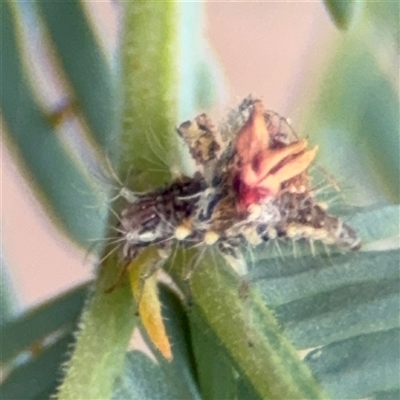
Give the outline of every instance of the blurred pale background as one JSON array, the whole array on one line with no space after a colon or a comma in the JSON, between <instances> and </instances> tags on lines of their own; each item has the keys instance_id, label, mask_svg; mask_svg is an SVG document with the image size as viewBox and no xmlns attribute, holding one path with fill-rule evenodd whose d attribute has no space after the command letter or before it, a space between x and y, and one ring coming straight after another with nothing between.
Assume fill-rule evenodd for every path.
<instances>
[{"instance_id":1,"label":"blurred pale background","mask_svg":"<svg viewBox=\"0 0 400 400\"><path fill-rule=\"evenodd\" d=\"M226 89L226 107L233 106L242 98L250 93L262 97L267 107L289 117L298 111L298 99L307 96L313 85L313 79L323 67L329 54L329 48L338 34L320 1L308 2L268 2L233 2L205 2L205 32L210 48L218 62L225 77ZM41 302L92 276L94 260L70 242L54 228L14 164L9 149L2 145L2 241L4 261L12 273L11 277L21 310ZM88 2L87 6L93 14L95 28L106 33L104 46L110 54L116 41L117 16L113 7L109 2Z\"/></svg>"}]
</instances>

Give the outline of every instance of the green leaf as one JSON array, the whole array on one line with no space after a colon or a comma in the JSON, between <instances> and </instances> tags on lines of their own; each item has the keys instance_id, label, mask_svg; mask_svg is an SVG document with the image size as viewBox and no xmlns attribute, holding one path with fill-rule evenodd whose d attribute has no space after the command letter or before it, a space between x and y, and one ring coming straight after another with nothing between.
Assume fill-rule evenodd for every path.
<instances>
[{"instance_id":1,"label":"green leaf","mask_svg":"<svg viewBox=\"0 0 400 400\"><path fill-rule=\"evenodd\" d=\"M117 388L113 396L114 400L133 398L134 393L134 398L143 399L155 399L178 398L190 399L195 398L187 391L182 391L176 386L170 383L179 383L179 378L167 372L154 361L144 354L138 351L128 353L123 373L116 383Z\"/></svg>"},{"instance_id":2,"label":"green leaf","mask_svg":"<svg viewBox=\"0 0 400 400\"><path fill-rule=\"evenodd\" d=\"M57 224L76 240L86 246L88 238L100 237L104 226L104 219L99 216L99 211L88 207L99 203L98 193L92 186L91 180L63 142L55 126L39 107L27 82L18 43L20 36L19 28L22 23L15 3L4 1L2 5L1 21L2 37L1 55L2 93L0 102L7 141L11 146L15 156L20 161L27 180L36 190L50 215Z\"/></svg>"},{"instance_id":3,"label":"green leaf","mask_svg":"<svg viewBox=\"0 0 400 400\"><path fill-rule=\"evenodd\" d=\"M296 258L288 256L283 259L261 259L256 263L252 277L254 284L259 285L265 301L272 306L277 306L314 295L318 293L339 288L350 284L355 285L366 284L375 280L396 279L398 271L397 264L398 250L384 252L368 252L356 254L334 255L327 259L312 256ZM381 265L380 269L375 267Z\"/></svg>"},{"instance_id":4,"label":"green leaf","mask_svg":"<svg viewBox=\"0 0 400 400\"><path fill-rule=\"evenodd\" d=\"M172 344L174 359L169 363L154 349L155 360L138 351L129 352L126 357L124 371L117 380L114 389L113 399L123 399L130 398L134 392L137 398L161 399L168 398L197 399L201 398L196 385L194 360L191 354L190 338L186 313L181 303L172 292L162 285L160 289L163 306L163 315L165 320L167 332ZM148 346L153 349L152 345L147 339Z\"/></svg>"},{"instance_id":5,"label":"green leaf","mask_svg":"<svg viewBox=\"0 0 400 400\"><path fill-rule=\"evenodd\" d=\"M47 398L54 393L56 386L62 378L61 364L67 360L67 351L73 340L72 332L74 330L83 305L87 290L87 285L82 285L30 311L24 315L6 325L1 331L1 341L2 345L1 358L3 373L1 391L3 398L22 398L26 399Z\"/></svg>"},{"instance_id":6,"label":"green leaf","mask_svg":"<svg viewBox=\"0 0 400 400\"><path fill-rule=\"evenodd\" d=\"M1 389L2 398L7 399L24 399L26 400L40 398L40 399L47 398L54 393L55 388L62 376L61 365L66 359L66 354L69 346L73 339L73 335L70 333L60 339L53 345L41 352L39 356L35 357L29 362L16 369L2 382Z\"/></svg>"},{"instance_id":7,"label":"green leaf","mask_svg":"<svg viewBox=\"0 0 400 400\"><path fill-rule=\"evenodd\" d=\"M8 271L6 267L3 259L3 255L0 255L0 314L0 329L15 316L17 305L16 295L13 289Z\"/></svg>"},{"instance_id":8,"label":"green leaf","mask_svg":"<svg viewBox=\"0 0 400 400\"><path fill-rule=\"evenodd\" d=\"M396 400L400 398L400 389L392 389L394 390L380 391L375 391L371 397L371 399L376 400Z\"/></svg>"},{"instance_id":9,"label":"green leaf","mask_svg":"<svg viewBox=\"0 0 400 400\"><path fill-rule=\"evenodd\" d=\"M306 361L310 366L316 378L332 398L361 398L373 396L374 392L399 390L397 372L400 366L398 334L399 322L400 287L399 272L400 258L399 243L397 239L397 247L387 251L369 251L343 255L334 254L329 257L316 256L305 256L297 258L288 255L278 260L258 253L251 276L252 286L258 289L266 303L272 306L276 316L284 331L291 341L299 349L318 348L307 356ZM398 206L389 206L357 213L352 219L353 227L363 236L372 241L395 235L399 237L399 219Z\"/></svg>"},{"instance_id":10,"label":"green leaf","mask_svg":"<svg viewBox=\"0 0 400 400\"><path fill-rule=\"evenodd\" d=\"M365 334L331 344L322 348L313 351L308 354L305 360L310 367L317 379L334 398L349 399L370 397L375 392L382 391L396 391L399 387L398 373L399 369L399 353L400 349L399 340L400 331L398 328L369 334ZM378 398L383 399L391 398L382 393Z\"/></svg>"},{"instance_id":11,"label":"green leaf","mask_svg":"<svg viewBox=\"0 0 400 400\"><path fill-rule=\"evenodd\" d=\"M399 241L400 230L400 207L397 205L391 205L387 206L374 206L370 208L353 212L351 215L344 217L344 219L348 224L356 229L364 244L368 245L380 240L390 238L397 238ZM397 246L399 242L397 240Z\"/></svg>"},{"instance_id":12,"label":"green leaf","mask_svg":"<svg viewBox=\"0 0 400 400\"><path fill-rule=\"evenodd\" d=\"M329 12L332 19L338 28L346 30L347 29L358 20L363 6L364 0L323 0Z\"/></svg>"},{"instance_id":13,"label":"green leaf","mask_svg":"<svg viewBox=\"0 0 400 400\"><path fill-rule=\"evenodd\" d=\"M116 133L116 82L114 77L92 29L83 8L83 4L80 0L64 1L50 1L36 0L38 10L47 30L68 80L74 94L73 103L81 111L86 119L94 139L103 151L108 149L115 143Z\"/></svg>"},{"instance_id":14,"label":"green leaf","mask_svg":"<svg viewBox=\"0 0 400 400\"><path fill-rule=\"evenodd\" d=\"M324 282L321 278L319 293L308 297L304 294L301 299L275 307L275 312L278 319L285 328L285 332L293 343L300 349L304 349L323 345L346 338L365 333L388 329L398 326L399 299L398 290L400 283L398 279L384 279L377 282L370 282L354 284L345 283L337 288L329 290L324 288ZM394 260L399 261L399 253Z\"/></svg>"},{"instance_id":15,"label":"green leaf","mask_svg":"<svg viewBox=\"0 0 400 400\"><path fill-rule=\"evenodd\" d=\"M83 285L59 296L28 312L17 319L4 326L1 331L2 345L2 350L0 353L2 363L6 363L28 348L39 342L53 332L69 328L70 330L80 314L87 292L87 285Z\"/></svg>"}]
</instances>

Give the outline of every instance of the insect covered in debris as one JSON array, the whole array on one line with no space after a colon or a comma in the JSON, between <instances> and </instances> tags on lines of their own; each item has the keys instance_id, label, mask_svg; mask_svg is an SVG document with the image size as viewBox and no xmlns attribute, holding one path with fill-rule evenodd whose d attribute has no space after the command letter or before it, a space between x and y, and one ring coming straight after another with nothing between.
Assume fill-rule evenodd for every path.
<instances>
[{"instance_id":1,"label":"insect covered in debris","mask_svg":"<svg viewBox=\"0 0 400 400\"><path fill-rule=\"evenodd\" d=\"M240 275L246 274L247 270L242 251L243 246L256 246L264 242L276 240L297 240L320 241L327 245L333 245L342 250L357 250L360 246L360 240L355 232L337 217L330 215L314 196L308 171L317 153L317 147L309 148L307 140L298 138L285 119L274 112L265 109L261 100L248 97L228 115L226 122L219 127L215 127L207 115L203 114L178 126L178 133L185 142L198 169L192 177L181 176L166 187L137 195L127 200L120 214L117 229L121 241L120 260L128 266L150 247L156 250L161 256L150 265L140 279L142 283L168 259L177 243L184 247L214 246Z\"/></svg>"},{"instance_id":2,"label":"insect covered in debris","mask_svg":"<svg viewBox=\"0 0 400 400\"><path fill-rule=\"evenodd\" d=\"M224 254L240 253L240 246L246 242L252 245L279 238L318 240L345 250L359 248L360 241L355 232L338 218L330 215L314 198L310 183L311 179L307 171L317 152L317 146L309 150L307 140L297 138L284 119L273 113L265 110L260 100L253 100L250 96L230 115L226 124L231 127L217 130L205 114L198 116L194 121L181 124L177 131L187 144L199 170L191 177L181 176L167 187L138 195L122 209L118 230L123 239L120 253L123 260L134 259L144 247L155 245L165 253L171 253L174 243L179 242L190 247L197 244L214 245Z\"/></svg>"}]
</instances>

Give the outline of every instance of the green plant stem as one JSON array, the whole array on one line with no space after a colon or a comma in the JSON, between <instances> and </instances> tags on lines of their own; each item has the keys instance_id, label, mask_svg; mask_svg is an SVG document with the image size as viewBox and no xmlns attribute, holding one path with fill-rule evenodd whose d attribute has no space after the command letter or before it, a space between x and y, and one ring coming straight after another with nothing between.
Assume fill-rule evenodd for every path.
<instances>
[{"instance_id":1,"label":"green plant stem","mask_svg":"<svg viewBox=\"0 0 400 400\"><path fill-rule=\"evenodd\" d=\"M131 335L134 324L134 310L131 292L127 283L123 284L110 293L105 292L115 280L118 273L116 266L116 257L110 257L102 266L93 295L87 304L81 318L80 329L77 335L77 340L72 357L68 365L66 377L59 390L59 399L96 398L111 398L114 381L123 367L124 359L128 341Z\"/></svg>"},{"instance_id":2,"label":"green plant stem","mask_svg":"<svg viewBox=\"0 0 400 400\"><path fill-rule=\"evenodd\" d=\"M117 164L119 173L124 177L133 167L135 174L134 188L156 186L165 181L168 171L157 158L169 153L162 148L177 148L170 145L176 135L173 131L176 114L176 92L173 63L173 58L177 35L175 31L177 2L149 2L131 1L124 4L124 28L121 51L122 59L122 80L121 84L122 106L122 132L120 146L120 157ZM134 312L132 294L126 282L110 293L105 292L115 281L119 272L117 256L107 257L100 270L93 296L84 311L75 349L68 367L66 377L60 388L59 399L94 398L110 399L115 378L121 373L126 349L134 324ZM164 172L150 171L154 168L164 168ZM138 180L138 172L142 172L143 181ZM110 217L110 227L116 222ZM150 131L152 136L145 136Z\"/></svg>"},{"instance_id":3,"label":"green plant stem","mask_svg":"<svg viewBox=\"0 0 400 400\"><path fill-rule=\"evenodd\" d=\"M138 189L148 189L163 185L170 180L170 174L169 167L175 165L179 166L179 157L175 127L177 123L178 71L175 64L177 56L178 36L177 27L177 2L147 2L133 1L126 4L126 22L124 40L122 46L122 92L123 103L121 151L120 156L120 172L122 176L133 170L134 181L129 184Z\"/></svg>"},{"instance_id":4,"label":"green plant stem","mask_svg":"<svg viewBox=\"0 0 400 400\"><path fill-rule=\"evenodd\" d=\"M256 293L251 290L246 298L242 298L239 292L240 280L221 265L214 266L208 259L203 265L199 266L191 281L192 294L195 310L214 332L222 345L226 350L240 374L254 389L262 399L327 399L326 395L318 386L307 367L301 362L295 349L286 338L273 315ZM198 321L195 311L194 324L199 330Z\"/></svg>"}]
</instances>

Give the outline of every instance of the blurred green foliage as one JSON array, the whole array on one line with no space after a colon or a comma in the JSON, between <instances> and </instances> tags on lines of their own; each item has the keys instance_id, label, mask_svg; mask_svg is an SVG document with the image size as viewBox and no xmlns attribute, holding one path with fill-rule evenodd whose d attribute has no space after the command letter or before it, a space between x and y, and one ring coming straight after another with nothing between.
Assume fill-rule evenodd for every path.
<instances>
[{"instance_id":1,"label":"blurred green foliage","mask_svg":"<svg viewBox=\"0 0 400 400\"><path fill-rule=\"evenodd\" d=\"M364 2L363 0L349 0L345 1L341 0L323 0L334 22L338 28L343 29L348 29L351 25L356 23L360 15Z\"/></svg>"},{"instance_id":2,"label":"blurred green foliage","mask_svg":"<svg viewBox=\"0 0 400 400\"><path fill-rule=\"evenodd\" d=\"M393 202L398 203L400 199L399 183L400 179L399 91L398 68L398 47L400 6L398 2L366 2L362 18L353 29L340 38L332 55L324 75L316 84L316 90L309 100L309 112L305 113L302 132L307 132L320 146L320 162L334 175L341 179L341 186L345 187L345 198L348 203L358 205L369 205L377 203Z\"/></svg>"}]
</instances>

